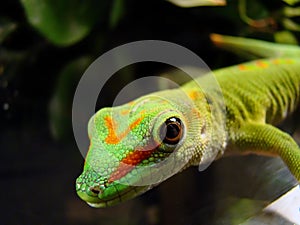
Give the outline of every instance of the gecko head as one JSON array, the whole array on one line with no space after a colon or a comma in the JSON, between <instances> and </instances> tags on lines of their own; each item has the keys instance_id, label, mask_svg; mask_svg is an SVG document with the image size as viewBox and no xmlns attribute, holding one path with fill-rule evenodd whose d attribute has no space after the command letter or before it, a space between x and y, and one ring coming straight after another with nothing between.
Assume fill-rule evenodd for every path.
<instances>
[{"instance_id":1,"label":"gecko head","mask_svg":"<svg viewBox=\"0 0 300 225\"><path fill-rule=\"evenodd\" d=\"M90 141L90 146L86 159L83 173L77 178L76 185L76 190L78 195L91 206L96 207L105 207L110 206L134 197L148 190L184 168L190 160L192 153L187 151L192 151L197 137L197 129L199 129L199 138L201 134L201 126L198 124L201 120L193 118L195 114L189 104L182 104L178 107L178 95L173 102L165 98L150 95L121 106L101 109L90 119L88 128ZM191 117L187 114L193 114Z\"/></svg>"}]
</instances>

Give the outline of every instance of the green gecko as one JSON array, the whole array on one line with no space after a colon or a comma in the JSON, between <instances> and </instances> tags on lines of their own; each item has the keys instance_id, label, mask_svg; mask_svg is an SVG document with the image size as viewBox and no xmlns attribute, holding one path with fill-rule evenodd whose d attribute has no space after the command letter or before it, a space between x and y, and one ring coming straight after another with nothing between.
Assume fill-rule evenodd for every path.
<instances>
[{"instance_id":1,"label":"green gecko","mask_svg":"<svg viewBox=\"0 0 300 225\"><path fill-rule=\"evenodd\" d=\"M229 40L246 46L246 50L258 49L267 47L278 48L281 55L273 58L261 59L213 71L214 76L218 83L222 92L218 92L218 87L212 84L210 75L201 77L196 81L190 81L179 88L152 93L120 106L101 109L90 119L88 129L90 145L83 172L76 180L76 190L79 197L94 207L108 207L132 198L145 192L174 174L188 167L193 165L203 169L212 161L228 154L238 153L242 154L251 153L276 156L280 156L296 179L300 181L300 149L292 137L275 126L278 125L299 108L300 94L300 48L254 40L236 38L217 35L213 36L214 42L220 44ZM197 85L201 84L205 93Z\"/></svg>"}]
</instances>

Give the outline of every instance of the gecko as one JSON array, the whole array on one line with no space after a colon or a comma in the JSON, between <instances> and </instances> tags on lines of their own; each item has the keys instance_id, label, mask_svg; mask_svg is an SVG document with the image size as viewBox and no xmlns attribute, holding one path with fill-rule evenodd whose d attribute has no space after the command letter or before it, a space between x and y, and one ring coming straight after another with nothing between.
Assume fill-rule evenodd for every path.
<instances>
[{"instance_id":1,"label":"gecko","mask_svg":"<svg viewBox=\"0 0 300 225\"><path fill-rule=\"evenodd\" d=\"M140 195L175 174L191 166L198 166L204 170L212 162L225 155L250 153L278 157L282 159L296 179L300 181L300 148L290 135L277 127L291 115L299 112L300 90L300 47L272 43L260 40L242 38L219 35L215 35L211 38L217 44L245 45L245 50L254 52L259 48L266 49L260 52L265 57L268 49L273 57L262 58L232 66L212 71L213 76L205 75L184 84L178 88L155 92L138 98L128 103L119 106L102 108L91 117L88 126L88 132L90 143L82 174L76 179L76 190L79 197L93 207L102 208L115 205ZM214 85L212 78L216 80L219 86ZM273 54L276 48L280 49L277 54Z\"/></svg>"}]
</instances>

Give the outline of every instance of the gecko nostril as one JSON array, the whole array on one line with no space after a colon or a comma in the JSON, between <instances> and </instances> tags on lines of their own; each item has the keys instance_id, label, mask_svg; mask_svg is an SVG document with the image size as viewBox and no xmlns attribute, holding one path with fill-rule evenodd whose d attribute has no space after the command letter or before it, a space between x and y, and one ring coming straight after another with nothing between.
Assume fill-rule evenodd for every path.
<instances>
[{"instance_id":1,"label":"gecko nostril","mask_svg":"<svg viewBox=\"0 0 300 225\"><path fill-rule=\"evenodd\" d=\"M92 193L98 195L101 191L102 190L98 187L100 186L94 186L89 188Z\"/></svg>"}]
</instances>

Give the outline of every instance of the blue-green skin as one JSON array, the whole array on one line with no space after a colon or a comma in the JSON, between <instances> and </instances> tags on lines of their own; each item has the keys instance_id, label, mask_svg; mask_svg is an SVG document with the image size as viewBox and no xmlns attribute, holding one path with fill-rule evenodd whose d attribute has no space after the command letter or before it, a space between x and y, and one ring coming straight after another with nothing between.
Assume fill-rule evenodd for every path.
<instances>
[{"instance_id":1,"label":"blue-green skin","mask_svg":"<svg viewBox=\"0 0 300 225\"><path fill-rule=\"evenodd\" d=\"M219 88L211 83L209 76L205 76L184 85L179 89L170 90L154 93L140 98L129 104L112 108L106 108L99 111L93 116L89 124L89 133L91 144L83 172L76 181L76 189L79 197L94 207L107 207L134 197L148 190L170 176L166 175L155 183L139 186L133 185L143 179L147 179L153 175L149 167L155 168L161 161L167 161L171 156L174 167L184 164L176 173L192 165L203 166L225 154L238 153L254 153L258 154L280 156L297 180L300 181L300 149L291 136L275 127L283 121L299 107L300 90L300 57L265 59L214 71L214 75L220 86L224 100L224 109L222 105L222 96L216 94ZM130 171L117 180L108 181L121 162L128 154L136 149L140 149L153 139L161 143L161 147L153 152L147 159L143 160ZM159 135L159 129L169 117L177 117L182 121L184 133L179 143L174 148L163 143ZM104 120L110 115L118 126L116 133L120 133L135 121L142 117L141 122L135 127L117 144L106 144L109 131ZM205 96L199 88L199 83L206 90ZM127 110L131 112L125 117L122 112ZM94 194L91 190L99 190ZM162 173L166 172L162 169Z\"/></svg>"}]
</instances>

